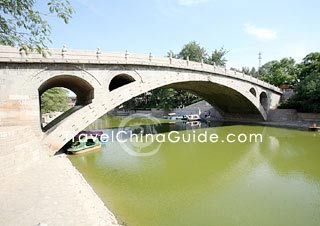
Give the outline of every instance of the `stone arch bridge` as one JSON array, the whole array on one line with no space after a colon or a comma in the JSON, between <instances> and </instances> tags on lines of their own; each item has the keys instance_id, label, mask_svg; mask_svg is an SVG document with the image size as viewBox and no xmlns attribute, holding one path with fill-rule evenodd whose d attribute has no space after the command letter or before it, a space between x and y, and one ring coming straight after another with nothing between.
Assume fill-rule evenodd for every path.
<instances>
[{"instance_id":1,"label":"stone arch bridge","mask_svg":"<svg viewBox=\"0 0 320 226\"><path fill-rule=\"evenodd\" d=\"M184 60L175 59L168 57L155 57L151 54L145 55L127 53L107 53L99 51L60 50L52 48L46 57L36 53L26 53L16 48L1 46L0 51L0 126L23 126L26 132L34 134L33 138L36 143L49 148L49 153L52 154L59 150L68 140L66 134L73 136L110 110L132 98L146 92L159 87L170 87L188 90L201 97L217 108L222 115L228 119L257 120L266 120L269 109L277 107L282 93L279 88L247 75L220 67ZM76 106L65 115L49 127L45 128L41 127L39 97L48 89L54 87L64 87L73 91L77 96Z\"/></svg>"}]
</instances>

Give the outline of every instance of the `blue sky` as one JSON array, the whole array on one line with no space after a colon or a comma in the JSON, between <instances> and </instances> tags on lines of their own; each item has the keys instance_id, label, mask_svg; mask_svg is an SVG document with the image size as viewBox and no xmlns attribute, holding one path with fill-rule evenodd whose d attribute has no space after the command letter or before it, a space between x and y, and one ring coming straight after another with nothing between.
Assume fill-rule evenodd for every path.
<instances>
[{"instance_id":1,"label":"blue sky","mask_svg":"<svg viewBox=\"0 0 320 226\"><path fill-rule=\"evenodd\" d=\"M90 49L95 50L98 46L104 51L121 52L126 50L130 52L143 53L151 52L156 55L165 55L170 49L177 53L185 43L194 40L198 42L210 52L222 46L231 51L227 54L227 67L258 66L258 52L262 51L262 63L272 60L290 56L299 61L308 53L320 50L320 1L316 0L301 1L297 0L269 0L265 1L251 0L123 0L70 0L76 12L70 23L66 25L54 18L50 18L52 29L52 34L51 38L53 42L49 47L60 48L65 44L71 49Z\"/></svg>"}]
</instances>

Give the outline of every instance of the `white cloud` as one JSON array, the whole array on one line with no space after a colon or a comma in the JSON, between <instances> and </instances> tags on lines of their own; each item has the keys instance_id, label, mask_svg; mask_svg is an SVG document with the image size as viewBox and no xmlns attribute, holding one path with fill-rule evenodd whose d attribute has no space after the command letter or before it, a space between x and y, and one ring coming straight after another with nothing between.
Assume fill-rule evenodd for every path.
<instances>
[{"instance_id":1,"label":"white cloud","mask_svg":"<svg viewBox=\"0 0 320 226\"><path fill-rule=\"evenodd\" d=\"M244 26L244 30L246 33L254 36L260 40L273 40L277 38L277 32L270 29L265 28L257 27L254 25L247 23Z\"/></svg>"},{"instance_id":2,"label":"white cloud","mask_svg":"<svg viewBox=\"0 0 320 226\"><path fill-rule=\"evenodd\" d=\"M177 3L180 5L186 6L193 5L197 5L201 3L209 1L210 0L177 0Z\"/></svg>"}]
</instances>

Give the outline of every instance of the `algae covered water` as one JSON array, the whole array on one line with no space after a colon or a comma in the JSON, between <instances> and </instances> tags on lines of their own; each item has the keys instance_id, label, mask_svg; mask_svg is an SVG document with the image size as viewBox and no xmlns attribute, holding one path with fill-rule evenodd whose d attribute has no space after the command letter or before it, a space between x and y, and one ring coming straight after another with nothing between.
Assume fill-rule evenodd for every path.
<instances>
[{"instance_id":1,"label":"algae covered water","mask_svg":"<svg viewBox=\"0 0 320 226\"><path fill-rule=\"evenodd\" d=\"M153 226L236 225L240 226L257 225L306 225L313 226L320 225L320 133L309 132L258 126L230 125L201 128L192 130L197 134L205 131L209 134L215 133L223 137L230 133L238 134L243 133L260 133L264 137L262 142L244 143L236 142L232 143L222 142L213 143L209 142L176 143L164 142L156 154L144 157L129 155L117 141L105 143L101 152L92 153L76 156L70 156L70 159L105 203L126 226ZM191 132L183 126L163 124L162 132L167 133L174 129L179 129L179 136ZM111 128L104 131L110 132Z\"/></svg>"}]
</instances>

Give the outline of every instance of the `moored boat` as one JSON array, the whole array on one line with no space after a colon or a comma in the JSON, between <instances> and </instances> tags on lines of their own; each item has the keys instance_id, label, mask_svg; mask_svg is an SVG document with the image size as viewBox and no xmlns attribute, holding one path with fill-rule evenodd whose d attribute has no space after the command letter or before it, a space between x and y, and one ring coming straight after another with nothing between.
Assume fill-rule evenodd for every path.
<instances>
[{"instance_id":1,"label":"moored boat","mask_svg":"<svg viewBox=\"0 0 320 226\"><path fill-rule=\"evenodd\" d=\"M187 120L190 121L196 121L201 119L200 115L198 114L193 114L189 115L186 115Z\"/></svg>"},{"instance_id":2,"label":"moored boat","mask_svg":"<svg viewBox=\"0 0 320 226\"><path fill-rule=\"evenodd\" d=\"M190 121L185 123L187 124L185 125L192 127L200 127L201 126L201 122L197 121Z\"/></svg>"},{"instance_id":3,"label":"moored boat","mask_svg":"<svg viewBox=\"0 0 320 226\"><path fill-rule=\"evenodd\" d=\"M185 117L187 120L188 121L197 121L201 120L200 114L201 116L201 112L200 108L198 108L199 112L198 110L198 114L193 114L185 115Z\"/></svg>"},{"instance_id":4,"label":"moored boat","mask_svg":"<svg viewBox=\"0 0 320 226\"><path fill-rule=\"evenodd\" d=\"M174 113L170 113L166 116L164 116L165 119L174 120L186 120L186 118L184 116L178 115L177 114L173 112Z\"/></svg>"},{"instance_id":5,"label":"moored boat","mask_svg":"<svg viewBox=\"0 0 320 226\"><path fill-rule=\"evenodd\" d=\"M319 131L320 130L320 126L319 128L315 122L310 128L309 126L309 131Z\"/></svg>"},{"instance_id":6,"label":"moored boat","mask_svg":"<svg viewBox=\"0 0 320 226\"><path fill-rule=\"evenodd\" d=\"M70 148L67 149L68 153L73 154L80 154L95 151L100 151L101 149L101 144L99 140L99 139L95 138L97 139L87 139L87 141L83 142L82 142L78 140L73 143Z\"/></svg>"}]
</instances>

